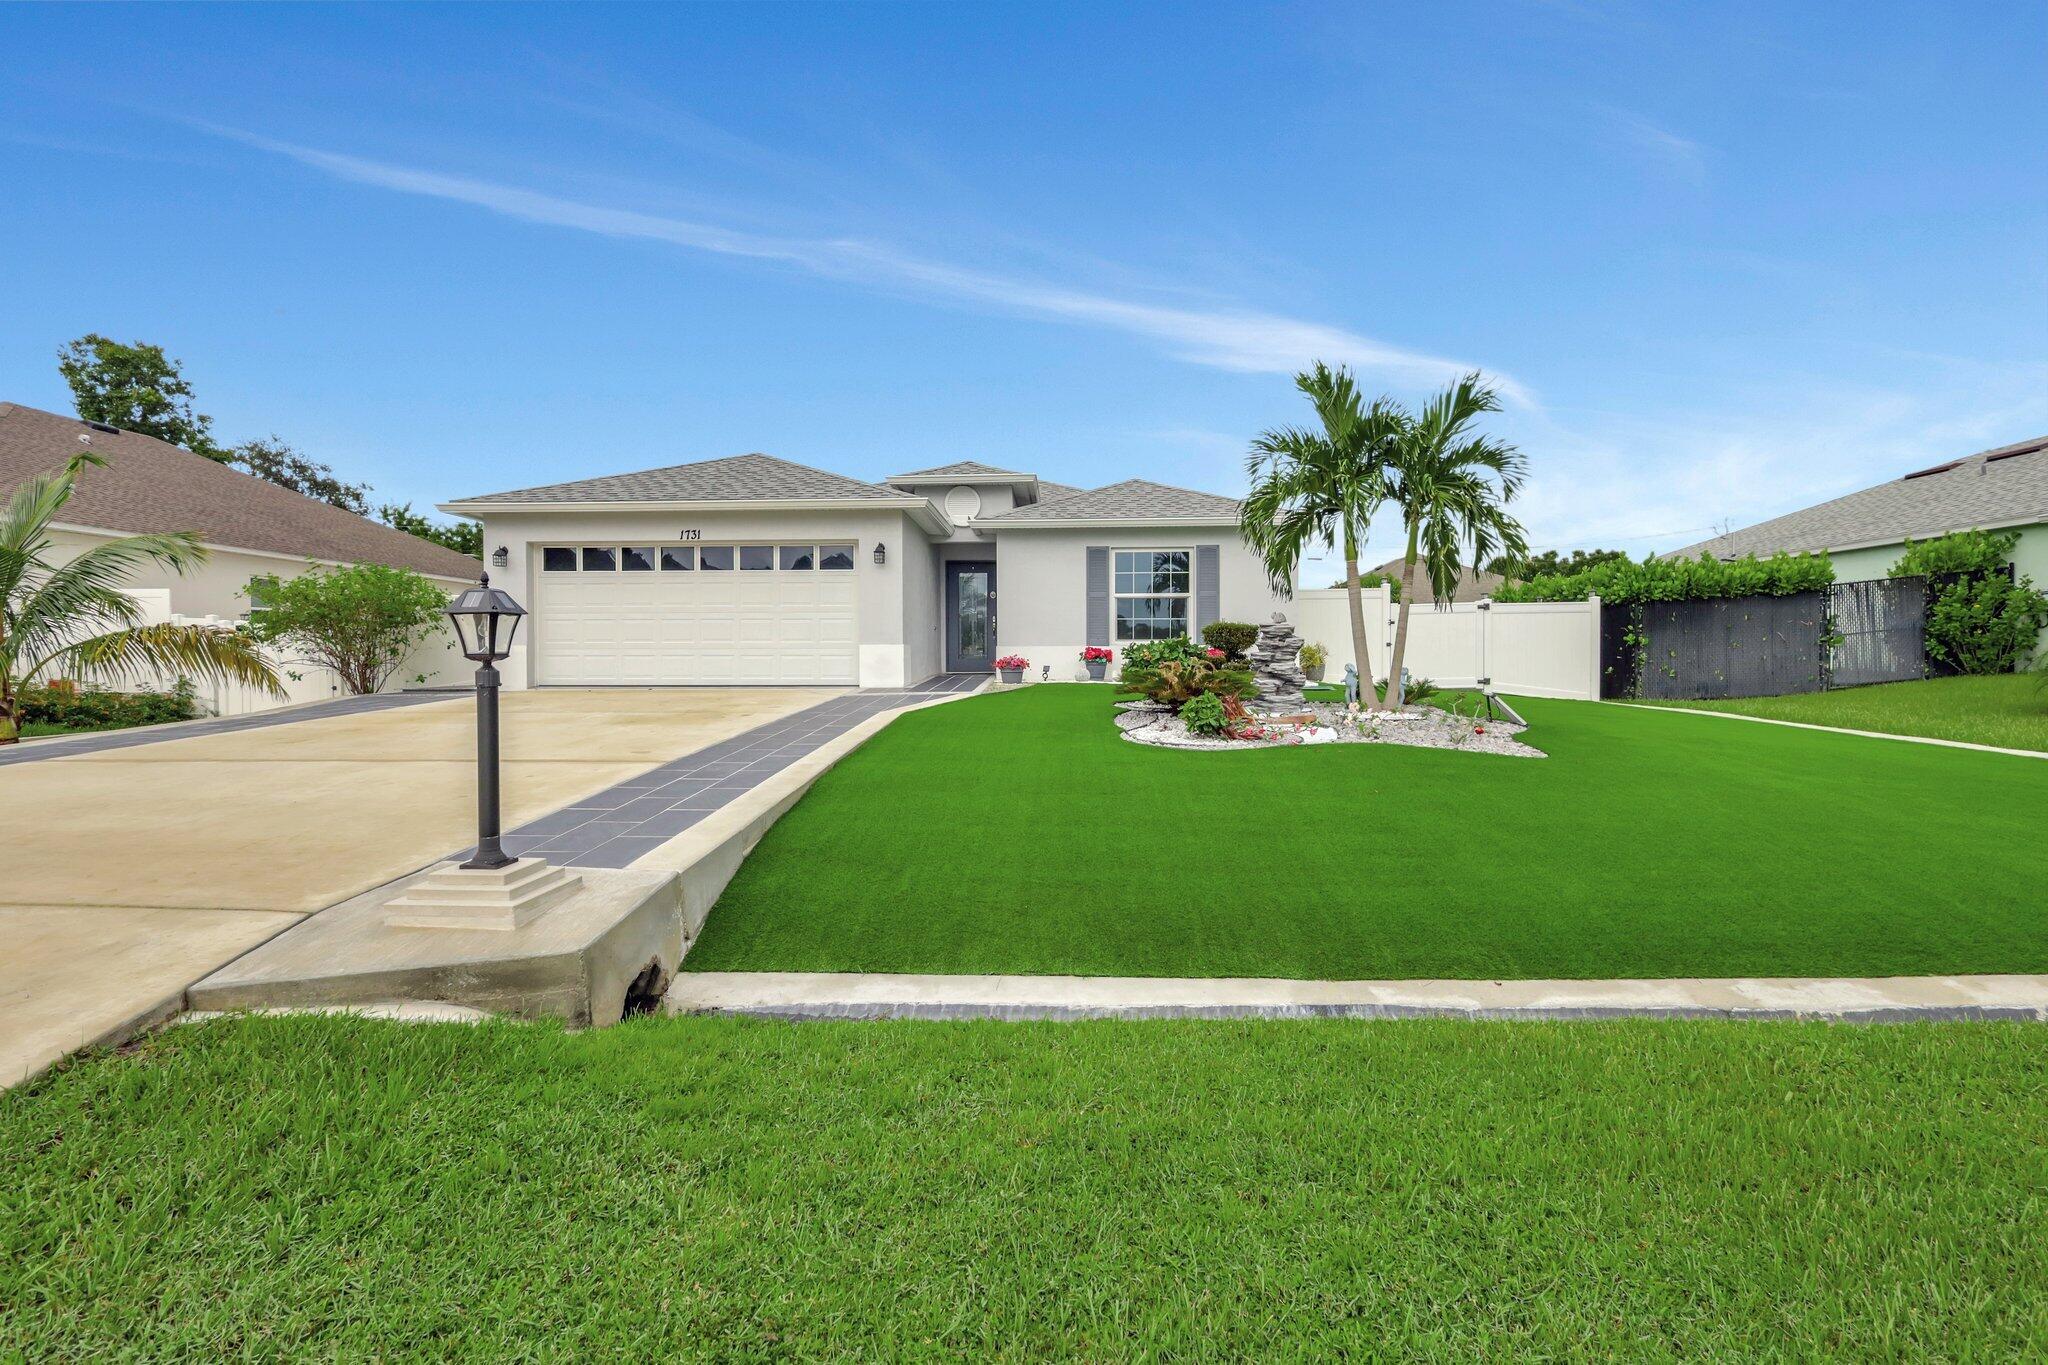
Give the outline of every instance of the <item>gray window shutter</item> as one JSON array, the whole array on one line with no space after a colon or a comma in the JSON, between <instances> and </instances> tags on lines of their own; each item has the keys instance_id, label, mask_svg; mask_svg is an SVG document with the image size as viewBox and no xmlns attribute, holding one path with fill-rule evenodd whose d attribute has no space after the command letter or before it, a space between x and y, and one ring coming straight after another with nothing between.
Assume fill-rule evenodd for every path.
<instances>
[{"instance_id":1,"label":"gray window shutter","mask_svg":"<svg viewBox=\"0 0 2048 1365\"><path fill-rule=\"evenodd\" d=\"M1086 644L1092 646L1107 646L1111 643L1109 601L1109 547L1089 545L1086 549L1086 623Z\"/></svg>"},{"instance_id":2,"label":"gray window shutter","mask_svg":"<svg viewBox=\"0 0 2048 1365\"><path fill-rule=\"evenodd\" d=\"M1195 546L1194 625L1195 638L1199 639L1201 630L1220 619L1220 597L1219 588L1220 566L1220 546L1213 544Z\"/></svg>"}]
</instances>

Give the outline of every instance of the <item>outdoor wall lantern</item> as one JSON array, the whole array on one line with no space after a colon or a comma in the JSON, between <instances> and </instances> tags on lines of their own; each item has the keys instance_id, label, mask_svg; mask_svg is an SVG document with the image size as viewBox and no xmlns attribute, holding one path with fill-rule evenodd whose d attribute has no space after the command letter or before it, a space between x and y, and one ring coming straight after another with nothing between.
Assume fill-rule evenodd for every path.
<instances>
[{"instance_id":1,"label":"outdoor wall lantern","mask_svg":"<svg viewBox=\"0 0 2048 1365\"><path fill-rule=\"evenodd\" d=\"M886 548L884 543L877 542L873 552L873 562L877 565L883 565L886 561Z\"/></svg>"},{"instance_id":2,"label":"outdoor wall lantern","mask_svg":"<svg viewBox=\"0 0 2048 1365\"><path fill-rule=\"evenodd\" d=\"M460 865L469 869L496 869L516 861L505 854L500 846L498 695L501 678L494 665L509 656L520 619L527 613L508 593L490 587L488 573L483 573L478 586L461 592L450 603L446 611L454 626L463 656L480 664L476 674L478 730L478 841L472 857Z\"/></svg>"},{"instance_id":3,"label":"outdoor wall lantern","mask_svg":"<svg viewBox=\"0 0 2048 1365\"><path fill-rule=\"evenodd\" d=\"M491 561L494 566L502 568L507 566L509 562L509 549L504 546L499 546L492 552Z\"/></svg>"}]
</instances>

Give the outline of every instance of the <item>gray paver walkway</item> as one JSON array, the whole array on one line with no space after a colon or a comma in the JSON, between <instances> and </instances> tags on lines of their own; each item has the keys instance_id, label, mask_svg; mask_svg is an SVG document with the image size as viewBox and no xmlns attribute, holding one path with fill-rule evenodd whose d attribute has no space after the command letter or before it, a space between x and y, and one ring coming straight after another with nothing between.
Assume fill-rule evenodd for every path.
<instances>
[{"instance_id":1,"label":"gray paver walkway","mask_svg":"<svg viewBox=\"0 0 2048 1365\"><path fill-rule=\"evenodd\" d=\"M94 753L162 742L259 729L342 715L360 714L449 699L466 694L455 691L391 693L343 698L253 714L48 739L0 748L0 766Z\"/></svg>"},{"instance_id":2,"label":"gray paver walkway","mask_svg":"<svg viewBox=\"0 0 2048 1365\"><path fill-rule=\"evenodd\" d=\"M500 841L508 855L540 857L559 866L621 868L700 822L796 760L875 715L945 695L970 693L988 681L988 674L941 675L909 689L865 689L837 697L664 764L506 833ZM467 858L467 849L450 856Z\"/></svg>"},{"instance_id":3,"label":"gray paver walkway","mask_svg":"<svg viewBox=\"0 0 2048 1365\"><path fill-rule=\"evenodd\" d=\"M1327 982L1269 979L739 972L689 972L686 962L665 1000L671 1012L736 1013L795 1019L962 1018L1051 1019L1178 1017L1454 1017L1484 1019L1602 1019L1628 1017L1837 1020L1859 1022L1984 1019L2048 1022L2048 975L1991 975L1932 977L1466 981L1444 980Z\"/></svg>"}]
</instances>

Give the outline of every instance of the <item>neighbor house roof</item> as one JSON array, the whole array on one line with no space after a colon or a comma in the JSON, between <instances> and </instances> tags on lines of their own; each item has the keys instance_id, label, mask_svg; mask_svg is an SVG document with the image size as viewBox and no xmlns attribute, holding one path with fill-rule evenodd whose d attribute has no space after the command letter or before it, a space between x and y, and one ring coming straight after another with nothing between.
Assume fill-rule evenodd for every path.
<instances>
[{"instance_id":1,"label":"neighbor house roof","mask_svg":"<svg viewBox=\"0 0 2048 1365\"><path fill-rule=\"evenodd\" d=\"M1695 557L1703 552L1723 558L1801 551L1838 550L1897 543L1909 537L1926 538L1957 530L2048 521L2048 436L1989 450L1914 472L1876 486L1686 547L1666 557Z\"/></svg>"},{"instance_id":2,"label":"neighbor house roof","mask_svg":"<svg viewBox=\"0 0 2048 1365\"><path fill-rule=\"evenodd\" d=\"M1447 600L1454 602L1473 602L1490 596L1498 590L1505 581L1504 575L1462 564L1454 591ZM1366 572L1381 574L1391 580L1400 581L1404 561L1400 556ZM1426 571L1418 561L1416 573L1418 599L1427 598L1430 594Z\"/></svg>"},{"instance_id":3,"label":"neighbor house roof","mask_svg":"<svg viewBox=\"0 0 2048 1365\"><path fill-rule=\"evenodd\" d=\"M90 451L108 462L104 468L85 468L59 518L61 524L126 533L194 532L207 544L327 562L384 564L447 578L474 579L480 567L477 560L306 496L150 436L113 429L18 404L0 403L0 497L8 496L31 476L59 469L76 454Z\"/></svg>"},{"instance_id":4,"label":"neighbor house roof","mask_svg":"<svg viewBox=\"0 0 2048 1365\"><path fill-rule=\"evenodd\" d=\"M866 500L901 503L913 496L899 489L864 482L761 453L753 453L458 499L448 505L547 503L789 501L843 501Z\"/></svg>"},{"instance_id":5,"label":"neighbor house roof","mask_svg":"<svg viewBox=\"0 0 2048 1365\"><path fill-rule=\"evenodd\" d=\"M976 526L1054 525L1079 522L1237 522L1239 507L1237 501L1217 495L1135 479L1090 490L1073 492L974 521Z\"/></svg>"}]
</instances>

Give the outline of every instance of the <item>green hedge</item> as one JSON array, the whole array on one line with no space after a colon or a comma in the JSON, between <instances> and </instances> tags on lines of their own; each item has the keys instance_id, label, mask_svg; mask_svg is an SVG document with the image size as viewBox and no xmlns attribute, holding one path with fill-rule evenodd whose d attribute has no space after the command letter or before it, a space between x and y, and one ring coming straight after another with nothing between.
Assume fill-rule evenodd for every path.
<instances>
[{"instance_id":1,"label":"green hedge","mask_svg":"<svg viewBox=\"0 0 2048 1365\"><path fill-rule=\"evenodd\" d=\"M1782 596L1825 588L1834 581L1834 571L1827 553L1813 554L1777 554L1763 560L1751 555L1724 562L1704 553L1696 560L1646 558L1642 561L1612 561L1575 574L1540 576L1526 582L1503 584L1493 597L1501 602L1549 602L1580 601L1597 594L1604 605L1739 597L1758 594Z\"/></svg>"},{"instance_id":2,"label":"green hedge","mask_svg":"<svg viewBox=\"0 0 2048 1365\"><path fill-rule=\"evenodd\" d=\"M1964 531L1920 543L1908 539L1901 557L1888 573L1894 578L1925 575L1931 585L1925 648L1929 656L1951 672L1986 676L2014 671L2034 652L2040 630L2048 626L2048 596L2035 589L2028 577L2006 570L2019 539L2018 532Z\"/></svg>"}]
</instances>

